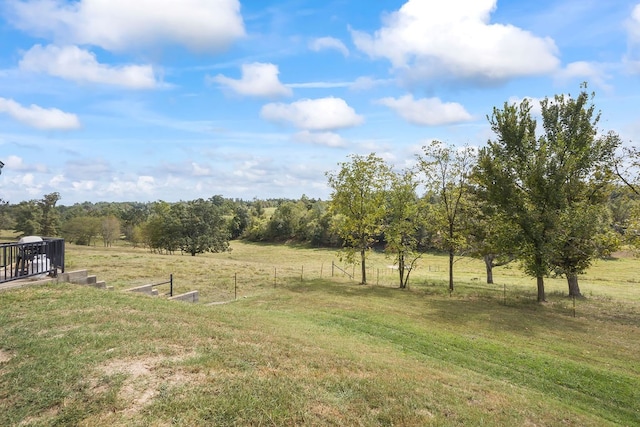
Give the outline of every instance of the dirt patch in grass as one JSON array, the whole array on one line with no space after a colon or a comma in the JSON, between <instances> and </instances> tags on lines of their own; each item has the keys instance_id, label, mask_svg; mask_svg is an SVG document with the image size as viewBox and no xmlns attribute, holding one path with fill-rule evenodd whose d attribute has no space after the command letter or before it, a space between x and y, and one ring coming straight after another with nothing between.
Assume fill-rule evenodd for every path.
<instances>
[{"instance_id":1,"label":"dirt patch in grass","mask_svg":"<svg viewBox=\"0 0 640 427\"><path fill-rule=\"evenodd\" d=\"M7 351L0 349L0 363L5 363L10 361L13 357L13 355Z\"/></svg>"},{"instance_id":2,"label":"dirt patch in grass","mask_svg":"<svg viewBox=\"0 0 640 427\"><path fill-rule=\"evenodd\" d=\"M120 375L125 375L126 377L118 393L118 399L123 402L123 412L128 415L137 413L150 403L157 394L161 386L183 384L194 381L194 376L177 367L173 366L191 355L181 355L176 357L151 357L131 360L123 359L112 360L100 368L101 373L107 376ZM103 387L96 384L93 391L99 390Z\"/></svg>"}]
</instances>

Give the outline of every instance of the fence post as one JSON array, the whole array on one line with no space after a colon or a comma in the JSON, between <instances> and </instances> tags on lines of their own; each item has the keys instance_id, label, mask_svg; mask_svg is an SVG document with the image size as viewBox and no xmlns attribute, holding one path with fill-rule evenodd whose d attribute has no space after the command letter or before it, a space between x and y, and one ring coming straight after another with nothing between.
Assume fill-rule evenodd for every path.
<instances>
[{"instance_id":1,"label":"fence post","mask_svg":"<svg viewBox=\"0 0 640 427\"><path fill-rule=\"evenodd\" d=\"M506 307L506 281L503 285L503 298L504 304Z\"/></svg>"},{"instance_id":2,"label":"fence post","mask_svg":"<svg viewBox=\"0 0 640 427\"><path fill-rule=\"evenodd\" d=\"M332 261L331 276L332 277L334 277L334 261Z\"/></svg>"},{"instance_id":3,"label":"fence post","mask_svg":"<svg viewBox=\"0 0 640 427\"><path fill-rule=\"evenodd\" d=\"M170 274L170 297L173 297L173 274Z\"/></svg>"},{"instance_id":4,"label":"fence post","mask_svg":"<svg viewBox=\"0 0 640 427\"><path fill-rule=\"evenodd\" d=\"M379 286L379 278L380 274L380 270L378 267L377 272L377 281L376 285Z\"/></svg>"},{"instance_id":5,"label":"fence post","mask_svg":"<svg viewBox=\"0 0 640 427\"><path fill-rule=\"evenodd\" d=\"M303 282L304 268L304 266L302 266L301 269L301 283Z\"/></svg>"},{"instance_id":6,"label":"fence post","mask_svg":"<svg viewBox=\"0 0 640 427\"><path fill-rule=\"evenodd\" d=\"M237 273L234 273L234 300L237 300Z\"/></svg>"},{"instance_id":7,"label":"fence post","mask_svg":"<svg viewBox=\"0 0 640 427\"><path fill-rule=\"evenodd\" d=\"M323 263L321 263L320 276L321 280L322 279L323 269Z\"/></svg>"},{"instance_id":8,"label":"fence post","mask_svg":"<svg viewBox=\"0 0 640 427\"><path fill-rule=\"evenodd\" d=\"M276 287L277 281L277 269L278 268L274 267L274 288Z\"/></svg>"}]
</instances>

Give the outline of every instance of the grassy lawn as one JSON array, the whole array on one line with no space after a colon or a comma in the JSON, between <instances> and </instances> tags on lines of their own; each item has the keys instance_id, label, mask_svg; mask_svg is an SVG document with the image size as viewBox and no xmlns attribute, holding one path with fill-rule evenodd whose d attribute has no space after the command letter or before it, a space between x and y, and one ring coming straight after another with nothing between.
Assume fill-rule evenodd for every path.
<instances>
[{"instance_id":1,"label":"grassy lawn","mask_svg":"<svg viewBox=\"0 0 640 427\"><path fill-rule=\"evenodd\" d=\"M54 285L0 293L0 425L170 426L293 425L465 425L570 425L577 426L640 425L640 290L637 277L640 262L630 257L598 262L579 283L586 298L576 301L575 317L564 279L547 280L548 304L535 303L535 281L522 275L516 265L495 270L496 285L485 285L483 263L462 258L456 265L456 290L449 296L446 283L446 257L424 256L408 290L398 290L392 262L381 254L371 256L368 287L332 268L333 261L350 273L352 268L341 263L333 250L233 243L231 253L192 256L151 254L143 249L67 246L67 270L86 268L117 289L113 293L74 285ZM166 280L173 273L177 293L198 289L202 303L194 305L123 292L129 287Z\"/></svg>"}]
</instances>

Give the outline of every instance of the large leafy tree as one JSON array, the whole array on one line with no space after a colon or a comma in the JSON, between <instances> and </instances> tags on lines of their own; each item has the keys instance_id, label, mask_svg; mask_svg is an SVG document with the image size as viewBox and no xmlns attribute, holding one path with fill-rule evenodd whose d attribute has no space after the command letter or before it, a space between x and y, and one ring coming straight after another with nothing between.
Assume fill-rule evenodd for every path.
<instances>
[{"instance_id":1,"label":"large leafy tree","mask_svg":"<svg viewBox=\"0 0 640 427\"><path fill-rule=\"evenodd\" d=\"M16 205L14 211L14 227L15 231L19 232L21 236L37 235L41 234L42 216L42 212L37 200L31 200L29 201L23 201Z\"/></svg>"},{"instance_id":2,"label":"large leafy tree","mask_svg":"<svg viewBox=\"0 0 640 427\"><path fill-rule=\"evenodd\" d=\"M64 222L62 229L62 235L68 240L79 245L91 245L92 240L97 237L100 233L102 221L99 217L84 215L80 216L76 216Z\"/></svg>"},{"instance_id":3,"label":"large leafy tree","mask_svg":"<svg viewBox=\"0 0 640 427\"><path fill-rule=\"evenodd\" d=\"M542 134L538 137L536 133L537 121L533 118L530 101L524 100L518 105L505 103L503 110L495 108L489 121L496 138L480 151L477 173L478 182L488 201L494 205L517 234L513 250L522 262L526 272L536 278L539 302L545 300L544 277L559 269L568 279L570 295L579 295L576 276L588 266L595 253L582 246L583 250L576 250L577 241L575 233L587 224L578 225L571 221L597 221L599 216L584 216L575 213L602 202L599 195L610 179L613 155L619 140L616 134L598 135L597 124L600 117L591 101L593 97L583 90L576 98L560 95L542 100ZM559 251L572 252L571 256L559 256ZM560 246L559 239L567 243Z\"/></svg>"},{"instance_id":4,"label":"large leafy tree","mask_svg":"<svg viewBox=\"0 0 640 427\"><path fill-rule=\"evenodd\" d=\"M344 248L347 260L355 262L356 254L360 254L362 284L367 284L366 271L366 260L367 252L378 239L381 233L385 214L385 201L387 188L389 183L390 169L383 159L372 153L365 157L357 155L351 156L351 161L340 163L340 169L337 173L327 172L328 184L332 189L330 207L332 213L339 216L340 220L333 222L337 233L344 242Z\"/></svg>"},{"instance_id":5,"label":"large leafy tree","mask_svg":"<svg viewBox=\"0 0 640 427\"><path fill-rule=\"evenodd\" d=\"M597 126L601 115L595 112L595 106L592 101L593 97L583 90L576 98L557 94L552 101L547 98L541 102L544 138L557 154L551 163L558 172L558 193L563 197L560 217L557 223L560 244L556 243L555 247L563 248L554 258L552 262L555 268L567 277L570 296L581 296L578 284L578 275L584 272L591 264L593 258L599 255L597 240L604 232L608 217L605 213L606 190L614 175L615 152L620 143L618 135L612 132L599 135Z\"/></svg>"},{"instance_id":6,"label":"large leafy tree","mask_svg":"<svg viewBox=\"0 0 640 427\"><path fill-rule=\"evenodd\" d=\"M208 200L198 199L193 201L178 203L171 206L170 211L170 216L177 220L179 240L179 246L181 250L188 253L193 256L200 253L209 252L222 252L229 249L229 245L230 233L225 219L223 215L223 208L217 203L218 199L213 198Z\"/></svg>"},{"instance_id":7,"label":"large leafy tree","mask_svg":"<svg viewBox=\"0 0 640 427\"><path fill-rule=\"evenodd\" d=\"M452 292L454 288L454 262L456 254L466 245L466 238L462 218L469 196L469 179L475 163L476 157L474 150L467 146L459 148L452 145L446 145L439 141L433 141L430 145L423 147L423 154L418 156L418 167L425 179L425 184L432 194L443 238L441 246L449 254L449 288Z\"/></svg>"},{"instance_id":8,"label":"large leafy tree","mask_svg":"<svg viewBox=\"0 0 640 427\"><path fill-rule=\"evenodd\" d=\"M41 212L41 233L45 236L57 236L60 223L60 216L55 208L56 204L60 199L60 194L54 191L53 193L47 194L38 202Z\"/></svg>"}]
</instances>

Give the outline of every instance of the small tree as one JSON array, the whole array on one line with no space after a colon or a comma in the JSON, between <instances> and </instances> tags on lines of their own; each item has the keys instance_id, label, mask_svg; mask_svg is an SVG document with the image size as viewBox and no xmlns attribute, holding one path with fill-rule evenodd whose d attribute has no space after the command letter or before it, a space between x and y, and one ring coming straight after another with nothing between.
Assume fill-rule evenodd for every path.
<instances>
[{"instance_id":1,"label":"small tree","mask_svg":"<svg viewBox=\"0 0 640 427\"><path fill-rule=\"evenodd\" d=\"M449 288L452 292L454 288L454 260L457 252L465 246L465 236L463 232L462 221L463 210L469 195L469 178L475 163L475 153L473 149L467 146L461 148L445 145L439 141L434 140L430 145L422 147L424 154L418 156L418 167L424 176L426 185L435 197L435 202L439 216L442 222L443 246L449 256Z\"/></svg>"},{"instance_id":2,"label":"small tree","mask_svg":"<svg viewBox=\"0 0 640 427\"><path fill-rule=\"evenodd\" d=\"M388 193L387 202L387 211L384 229L384 235L386 243L386 251L394 256L398 268L399 282L399 288L407 288L410 275L422 253L418 250L423 236L421 229L427 216L428 209L417 196L416 191L418 183L413 172L405 171L401 173L395 173L391 175L391 186Z\"/></svg>"},{"instance_id":3,"label":"small tree","mask_svg":"<svg viewBox=\"0 0 640 427\"><path fill-rule=\"evenodd\" d=\"M495 208L476 193L472 197L463 219L469 253L473 257L481 258L485 264L487 284L493 284L493 268L506 265L515 259L512 251L515 244L513 240L512 226L508 218L497 212Z\"/></svg>"},{"instance_id":4,"label":"small tree","mask_svg":"<svg viewBox=\"0 0 640 427\"><path fill-rule=\"evenodd\" d=\"M120 238L121 232L120 225L120 221L113 215L102 218L102 223L101 234L103 239L104 247L111 247L114 241Z\"/></svg>"},{"instance_id":5,"label":"small tree","mask_svg":"<svg viewBox=\"0 0 640 427\"><path fill-rule=\"evenodd\" d=\"M390 169L382 159L373 153L365 157L355 155L351 156L351 162L340 163L340 171L336 173L327 173L328 183L332 190L330 205L330 209L333 214L341 217L340 221L334 222L337 234L343 239L346 258L349 262L354 262L356 253L360 254L362 284L367 284L366 273L366 256L369 249L378 239L381 233L385 214L385 205L386 191L390 174Z\"/></svg>"}]
</instances>

